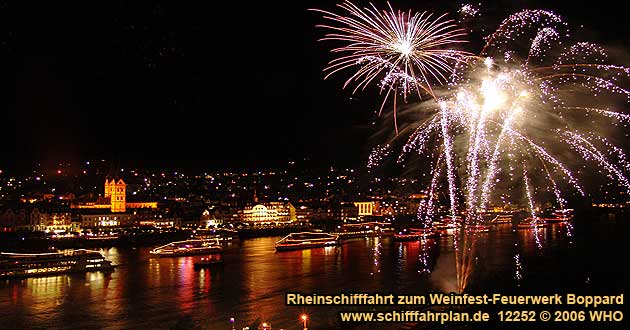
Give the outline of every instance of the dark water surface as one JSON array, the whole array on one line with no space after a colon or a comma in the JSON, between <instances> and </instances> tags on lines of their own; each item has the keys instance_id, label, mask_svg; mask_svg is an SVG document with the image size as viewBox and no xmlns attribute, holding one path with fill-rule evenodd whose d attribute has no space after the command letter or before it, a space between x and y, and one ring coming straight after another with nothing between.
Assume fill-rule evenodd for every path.
<instances>
[{"instance_id":1,"label":"dark water surface","mask_svg":"<svg viewBox=\"0 0 630 330\"><path fill-rule=\"evenodd\" d=\"M368 292L372 293L421 294L430 291L451 291L456 288L455 262L452 236L424 242L395 242L390 238L369 238L348 240L338 247L275 253L274 244L280 237L245 239L226 246L223 266L207 270L195 271L192 264L200 257L156 258L149 255L150 248L111 248L101 249L105 256L120 266L112 274L92 273L0 281L0 329L172 329L176 328L229 329L229 319L234 316L238 330L258 320L268 322L276 329L303 329L299 317L304 311L310 315L308 330L340 329L339 310L366 310L360 307L286 306L285 299L286 292L317 293ZM468 291L480 293L512 293L533 294L575 292L622 294L626 286L625 225L619 221L576 221L571 237L567 236L567 226L556 225L541 230L537 240L529 230L514 230L508 225L498 226L478 240ZM395 329L404 325L390 323L386 328ZM352 328L352 323L343 328Z\"/></svg>"}]
</instances>

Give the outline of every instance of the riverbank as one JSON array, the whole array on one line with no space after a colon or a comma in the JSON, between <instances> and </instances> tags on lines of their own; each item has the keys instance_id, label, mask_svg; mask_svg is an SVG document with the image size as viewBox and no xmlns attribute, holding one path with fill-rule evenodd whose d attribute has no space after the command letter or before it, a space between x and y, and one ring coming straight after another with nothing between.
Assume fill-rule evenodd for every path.
<instances>
[{"instance_id":1,"label":"riverbank","mask_svg":"<svg viewBox=\"0 0 630 330\"><path fill-rule=\"evenodd\" d=\"M127 230L123 233L108 235L102 235L70 237L51 237L41 233L26 232L22 233L0 233L0 251L7 252L39 252L62 249L68 249L114 247L144 247L165 244L174 241L186 240L194 237L194 230L180 230L159 231L155 230ZM296 226L268 227L239 229L238 234L240 239L256 238L288 235L290 233L313 230L313 226Z\"/></svg>"}]
</instances>

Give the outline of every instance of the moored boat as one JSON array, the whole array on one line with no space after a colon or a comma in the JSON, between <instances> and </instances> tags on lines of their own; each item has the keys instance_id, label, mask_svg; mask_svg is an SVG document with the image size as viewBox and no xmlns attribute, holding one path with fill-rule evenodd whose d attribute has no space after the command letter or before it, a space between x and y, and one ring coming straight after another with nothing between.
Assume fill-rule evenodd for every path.
<instances>
[{"instance_id":1,"label":"moored boat","mask_svg":"<svg viewBox=\"0 0 630 330\"><path fill-rule=\"evenodd\" d=\"M433 229L434 228L438 230L452 230L456 229L461 228L461 224L463 223L463 219L459 216L452 217L450 216L444 216L446 217L441 217L438 221L434 221L433 225Z\"/></svg>"},{"instance_id":2,"label":"moored boat","mask_svg":"<svg viewBox=\"0 0 630 330\"><path fill-rule=\"evenodd\" d=\"M411 241L423 239L441 237L440 233L436 232L431 228L406 228L394 234L394 241Z\"/></svg>"},{"instance_id":3,"label":"moored boat","mask_svg":"<svg viewBox=\"0 0 630 330\"><path fill-rule=\"evenodd\" d=\"M395 234L393 229L389 223L369 222L364 223L346 224L337 227L337 231L330 234L339 235L339 239L363 238L368 237L374 237L391 236Z\"/></svg>"},{"instance_id":4,"label":"moored boat","mask_svg":"<svg viewBox=\"0 0 630 330\"><path fill-rule=\"evenodd\" d=\"M202 257L200 260L194 263L194 268L196 269L207 268L209 267L218 265L223 264L223 260L222 255L221 253L216 253L206 256Z\"/></svg>"},{"instance_id":5,"label":"moored boat","mask_svg":"<svg viewBox=\"0 0 630 330\"><path fill-rule=\"evenodd\" d=\"M292 233L286 236L282 239L275 243L275 247L277 251L285 251L320 247L333 246L340 244L339 235L317 232L301 232L299 233Z\"/></svg>"},{"instance_id":6,"label":"moored boat","mask_svg":"<svg viewBox=\"0 0 630 330\"><path fill-rule=\"evenodd\" d=\"M486 225L470 225L465 228L467 232L489 232L490 228L490 226Z\"/></svg>"},{"instance_id":7,"label":"moored boat","mask_svg":"<svg viewBox=\"0 0 630 330\"><path fill-rule=\"evenodd\" d=\"M216 239L222 243L228 243L239 240L238 231L232 229L222 228L218 228L216 229L212 228L210 229L198 229L193 232L191 239L199 239L212 240Z\"/></svg>"},{"instance_id":8,"label":"moored boat","mask_svg":"<svg viewBox=\"0 0 630 330\"><path fill-rule=\"evenodd\" d=\"M552 218L541 218L538 220L545 221L543 222L549 224L554 223L560 223L569 221L569 218L561 217L554 217Z\"/></svg>"},{"instance_id":9,"label":"moored boat","mask_svg":"<svg viewBox=\"0 0 630 330\"><path fill-rule=\"evenodd\" d=\"M20 253L0 253L0 278L27 277L42 276L71 273L91 272L96 271L110 272L114 270L110 261L105 258L100 252L96 251L81 249L52 253L36 253L32 254Z\"/></svg>"},{"instance_id":10,"label":"moored boat","mask_svg":"<svg viewBox=\"0 0 630 330\"><path fill-rule=\"evenodd\" d=\"M151 254L163 257L172 257L194 255L218 253L222 251L221 245L217 239L209 240L197 239L199 240L191 240L172 242L163 246L157 247L150 251Z\"/></svg>"},{"instance_id":11,"label":"moored boat","mask_svg":"<svg viewBox=\"0 0 630 330\"><path fill-rule=\"evenodd\" d=\"M554 218L558 218L563 220L561 221L566 221L574 218L574 209L558 209L560 210L555 210L553 213Z\"/></svg>"},{"instance_id":12,"label":"moored boat","mask_svg":"<svg viewBox=\"0 0 630 330\"><path fill-rule=\"evenodd\" d=\"M527 218L522 222L518 224L517 223L517 228L520 229L530 229L541 228L546 226L540 219L534 220L531 218Z\"/></svg>"},{"instance_id":13,"label":"moored boat","mask_svg":"<svg viewBox=\"0 0 630 330\"><path fill-rule=\"evenodd\" d=\"M505 224L512 223L513 217L513 216L508 214L506 215L498 215L489 222L492 224Z\"/></svg>"}]
</instances>

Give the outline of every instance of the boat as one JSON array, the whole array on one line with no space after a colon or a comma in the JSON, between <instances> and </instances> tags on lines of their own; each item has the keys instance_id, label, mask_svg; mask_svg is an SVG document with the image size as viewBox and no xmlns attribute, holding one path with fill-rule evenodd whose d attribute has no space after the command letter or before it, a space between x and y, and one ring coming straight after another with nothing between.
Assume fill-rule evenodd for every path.
<instances>
[{"instance_id":1,"label":"boat","mask_svg":"<svg viewBox=\"0 0 630 330\"><path fill-rule=\"evenodd\" d=\"M217 239L208 240L202 239L191 239L193 240L178 241L154 248L149 253L162 257L173 257L194 255L218 253L222 251L221 245Z\"/></svg>"},{"instance_id":2,"label":"boat","mask_svg":"<svg viewBox=\"0 0 630 330\"><path fill-rule=\"evenodd\" d=\"M334 246L340 243L339 235L326 233L314 232L301 232L297 233L292 233L286 236L282 239L275 243L275 247L277 251L287 251L292 250L314 248L319 247Z\"/></svg>"},{"instance_id":3,"label":"boat","mask_svg":"<svg viewBox=\"0 0 630 330\"><path fill-rule=\"evenodd\" d=\"M561 209L553 211L553 214L555 218L562 219L559 221L566 221L574 218L574 209Z\"/></svg>"},{"instance_id":4,"label":"boat","mask_svg":"<svg viewBox=\"0 0 630 330\"><path fill-rule=\"evenodd\" d=\"M552 218L539 218L539 221L543 221L546 224L556 223L560 223L569 221L569 219L568 218L558 217L554 217Z\"/></svg>"},{"instance_id":5,"label":"boat","mask_svg":"<svg viewBox=\"0 0 630 330\"><path fill-rule=\"evenodd\" d=\"M222 255L221 253L216 253L201 258L200 260L194 263L194 269L199 270L197 269L206 268L218 265L223 264L223 260Z\"/></svg>"},{"instance_id":6,"label":"boat","mask_svg":"<svg viewBox=\"0 0 630 330\"><path fill-rule=\"evenodd\" d=\"M506 215L498 215L493 219L489 222L492 224L503 224L512 223L513 216L508 214Z\"/></svg>"},{"instance_id":7,"label":"boat","mask_svg":"<svg viewBox=\"0 0 630 330\"><path fill-rule=\"evenodd\" d=\"M556 210L553 212L551 217L539 218L539 220L541 220L548 224L557 223L562 223L569 222L574 217L572 209L564 209L562 210Z\"/></svg>"},{"instance_id":8,"label":"boat","mask_svg":"<svg viewBox=\"0 0 630 330\"><path fill-rule=\"evenodd\" d=\"M468 232L489 232L490 228L490 226L486 225L469 225L464 229Z\"/></svg>"},{"instance_id":9,"label":"boat","mask_svg":"<svg viewBox=\"0 0 630 330\"><path fill-rule=\"evenodd\" d=\"M21 253L10 253L0 252L0 278L28 277L53 275L60 274L90 272L98 271L107 272L113 272L114 266L100 252L96 251L81 249L50 253L35 253L31 254Z\"/></svg>"},{"instance_id":10,"label":"boat","mask_svg":"<svg viewBox=\"0 0 630 330\"><path fill-rule=\"evenodd\" d=\"M517 224L517 228L520 229L532 229L545 227L546 225L538 219L538 221L532 220L532 218L528 218L523 222Z\"/></svg>"},{"instance_id":11,"label":"boat","mask_svg":"<svg viewBox=\"0 0 630 330\"><path fill-rule=\"evenodd\" d=\"M339 239L363 238L368 237L377 237L390 236L394 235L394 230L389 226L392 225L388 223L370 222L365 223L349 224L338 226L338 230L331 234L339 235Z\"/></svg>"},{"instance_id":12,"label":"boat","mask_svg":"<svg viewBox=\"0 0 630 330\"><path fill-rule=\"evenodd\" d=\"M394 234L394 241L411 241L423 239L441 237L440 233L436 232L431 228L406 228Z\"/></svg>"},{"instance_id":13,"label":"boat","mask_svg":"<svg viewBox=\"0 0 630 330\"><path fill-rule=\"evenodd\" d=\"M451 230L460 228L462 223L463 223L463 219L459 216L451 217L453 216L444 216L446 217L441 217L438 221L434 221L433 226L435 229L442 230Z\"/></svg>"},{"instance_id":14,"label":"boat","mask_svg":"<svg viewBox=\"0 0 630 330\"><path fill-rule=\"evenodd\" d=\"M211 228L212 229L198 229L193 232L191 239L218 239L222 243L228 243L239 240L238 231L231 229L223 228L219 228L215 229Z\"/></svg>"}]
</instances>

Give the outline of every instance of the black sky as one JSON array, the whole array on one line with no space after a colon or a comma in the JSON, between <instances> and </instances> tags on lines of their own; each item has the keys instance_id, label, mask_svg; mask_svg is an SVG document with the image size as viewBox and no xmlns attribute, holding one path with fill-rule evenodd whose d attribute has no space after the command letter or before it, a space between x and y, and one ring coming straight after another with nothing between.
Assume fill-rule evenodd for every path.
<instances>
[{"instance_id":1,"label":"black sky","mask_svg":"<svg viewBox=\"0 0 630 330\"><path fill-rule=\"evenodd\" d=\"M315 28L322 18L306 8L334 9L335 1L156 1L49 1L45 2L15 1L0 2L0 105L2 109L0 141L1 168L29 168L33 162L75 161L90 158L113 158L130 165L205 168L278 166L293 158L310 157L315 163L364 164L370 138L378 129L370 124L374 119L372 112L379 101L375 92L360 93L351 99L350 91L341 91L344 74L324 81L321 70L332 56L327 52L331 45L316 40L325 32ZM520 8L554 9L573 25L584 24L588 29L588 39L623 47L629 31L625 10L611 1L588 2L496 1L482 3L490 25L499 23L505 14ZM461 3L454 1L406 1L392 1L395 6L408 9L453 12ZM385 2L374 1L381 8Z\"/></svg>"}]
</instances>

